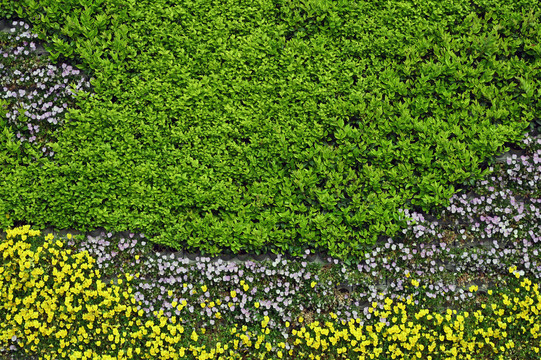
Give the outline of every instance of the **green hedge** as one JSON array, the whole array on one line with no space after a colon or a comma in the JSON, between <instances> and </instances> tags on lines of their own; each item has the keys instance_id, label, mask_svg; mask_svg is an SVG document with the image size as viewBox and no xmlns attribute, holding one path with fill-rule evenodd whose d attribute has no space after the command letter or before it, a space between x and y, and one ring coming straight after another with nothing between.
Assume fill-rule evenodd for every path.
<instances>
[{"instance_id":1,"label":"green hedge","mask_svg":"<svg viewBox=\"0 0 541 360\"><path fill-rule=\"evenodd\" d=\"M283 252L296 255L311 247L345 259L360 256L382 235L393 236L407 225L399 210L406 207L428 211L446 206L458 187L488 174L486 160L509 149L504 144L522 140L527 128L539 118L539 6L536 1L402 1L244 1L216 3L211 1L25 1L25 14L43 39L48 39L53 60L67 59L95 73L94 95L81 94L78 110L71 110L55 145L55 159L16 165L5 163L0 180L0 210L12 216L0 219L0 227L11 227L14 221L86 231L100 226L117 231L138 229L158 243L212 254L224 251Z\"/></svg>"}]
</instances>

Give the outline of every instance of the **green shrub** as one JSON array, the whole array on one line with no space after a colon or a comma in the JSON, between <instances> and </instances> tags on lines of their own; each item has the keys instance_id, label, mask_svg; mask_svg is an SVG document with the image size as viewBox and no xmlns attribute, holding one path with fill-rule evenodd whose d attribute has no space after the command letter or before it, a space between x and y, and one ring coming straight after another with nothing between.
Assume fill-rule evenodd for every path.
<instances>
[{"instance_id":1,"label":"green shrub","mask_svg":"<svg viewBox=\"0 0 541 360\"><path fill-rule=\"evenodd\" d=\"M0 182L0 212L11 214L11 220L0 219L0 225L11 226L13 220L85 231L102 226L113 231L140 230L160 244L212 254L223 252L278 252L299 255L306 247L354 262L381 236L395 236L406 224L401 208L428 211L444 208L459 186L486 176L490 170L482 168L486 160L509 149L504 145L519 141L538 114L539 71L538 65L539 6L533 1L464 4L454 1L422 3L411 1L387 6L387 2L330 1L241 3L217 5L207 0L181 5L170 1L126 2L29 0L25 12L40 33L52 40L48 47L54 59L69 58L95 72L94 95L80 94L78 110L72 110L55 146L55 163L5 167Z\"/></svg>"}]
</instances>

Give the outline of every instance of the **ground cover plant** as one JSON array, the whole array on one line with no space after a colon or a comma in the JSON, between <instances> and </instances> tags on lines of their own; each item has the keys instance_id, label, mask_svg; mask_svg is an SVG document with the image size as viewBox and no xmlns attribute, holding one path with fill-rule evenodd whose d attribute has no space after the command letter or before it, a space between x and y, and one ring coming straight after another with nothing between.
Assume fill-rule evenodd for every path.
<instances>
[{"instance_id":1,"label":"ground cover plant","mask_svg":"<svg viewBox=\"0 0 541 360\"><path fill-rule=\"evenodd\" d=\"M436 222L436 214L404 210L413 220L400 234L376 245L361 262L347 265L336 259L326 266L308 263L306 258L293 262L281 256L271 263L226 264L203 256L195 266L160 251L146 237L135 233L122 235L106 232L99 237L71 236L53 239L31 232L29 228L13 230L1 241L0 304L0 346L14 355L22 353L63 358L176 358L322 358L416 358L539 359L540 261L540 206L541 140L530 136L519 145L527 151L524 157L511 157L492 166L493 174L453 197ZM4 85L17 94L25 87L3 76ZM26 113L38 117L44 102L37 90L35 101L38 109ZM30 140L34 134L29 133L26 151L46 149ZM8 121L19 115L8 98ZM51 71L51 76L67 76L73 69L60 65L64 75ZM47 119L58 113L42 117L48 124L57 125ZM61 100L49 107L64 107ZM24 49L14 51L24 55Z\"/></svg>"},{"instance_id":2,"label":"ground cover plant","mask_svg":"<svg viewBox=\"0 0 541 360\"><path fill-rule=\"evenodd\" d=\"M0 188L0 210L12 217L0 219L1 227L13 226L15 221L87 231L100 226L116 231L139 229L156 243L210 254L239 251L299 255L309 248L353 261L364 254L379 236L395 236L407 223L400 209L444 208L458 184L488 175L483 161L505 150L505 143L521 141L527 128L536 123L538 114L539 6L538 1L408 2L390 6L374 1L242 2L235 4L210 2L129 1L20 1L19 15L28 19L41 39L47 39L52 58L70 61L92 73L93 94L81 90L76 96L78 108L66 110L63 126L49 146L53 157L28 152L25 157L10 143ZM40 121L30 121L33 132Z\"/></svg>"}]
</instances>

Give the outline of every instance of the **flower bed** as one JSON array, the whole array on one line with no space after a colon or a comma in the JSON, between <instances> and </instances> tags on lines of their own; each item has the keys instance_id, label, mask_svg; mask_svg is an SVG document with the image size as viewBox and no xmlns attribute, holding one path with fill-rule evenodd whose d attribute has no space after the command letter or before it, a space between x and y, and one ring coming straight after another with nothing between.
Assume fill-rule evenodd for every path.
<instances>
[{"instance_id":1,"label":"flower bed","mask_svg":"<svg viewBox=\"0 0 541 360\"><path fill-rule=\"evenodd\" d=\"M375 302L367 311L374 316L363 319L339 320L337 314L329 313L327 321L309 321L300 316L273 327L268 325L275 320L264 314L261 300L244 307L253 309L253 316L262 320L249 326L223 322L220 311L213 312L216 321L212 329L198 328L197 315L190 311L186 299L174 300L170 305L175 314L166 317L163 311L148 313L141 309L142 303L135 298L132 283L134 276L127 274L115 284L102 283L95 259L86 252L75 252L50 235L42 240L39 232L26 227L7 230L8 236L0 245L2 256L0 271L1 306L0 345L22 347L28 354L39 354L41 358L99 359L146 358L195 358L199 359L232 358L349 358L372 359L381 357L421 359L468 358L530 358L540 352L541 297L538 284L522 276L515 266L507 270L511 275L499 292L488 290L486 302L466 311L447 310L444 314L417 307L410 296L394 300L387 297L381 310ZM239 305L240 296L232 289L228 295L201 302L198 313L225 303ZM214 292L209 285L193 286L192 293ZM243 278L238 283L246 292L250 287ZM419 281L412 279L411 286L418 287ZM474 293L478 289L471 285L469 291Z\"/></svg>"}]
</instances>

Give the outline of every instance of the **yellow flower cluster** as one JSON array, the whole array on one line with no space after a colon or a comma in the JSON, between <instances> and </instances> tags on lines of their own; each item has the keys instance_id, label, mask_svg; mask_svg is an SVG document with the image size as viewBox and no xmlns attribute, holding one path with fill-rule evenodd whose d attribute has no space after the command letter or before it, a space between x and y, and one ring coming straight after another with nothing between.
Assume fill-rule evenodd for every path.
<instances>
[{"instance_id":1,"label":"yellow flower cluster","mask_svg":"<svg viewBox=\"0 0 541 360\"><path fill-rule=\"evenodd\" d=\"M155 319L146 319L142 310L137 310L130 284L134 276L126 275L126 282L119 278L118 285L107 285L100 280L99 270L93 270L95 261L87 252L76 253L64 248L64 242L54 241L52 235L47 235L43 244L33 251L27 238L41 235L39 231L30 230L29 226L11 230L7 230L7 239L0 243L0 347L8 347L11 340L20 339L19 345L29 354L40 354L43 359L67 358L72 359L181 359L189 355L202 359L214 359L226 355L228 346L216 347L208 351L191 340L180 323L183 319L167 318L157 313ZM230 356L237 356L231 350Z\"/></svg>"},{"instance_id":2,"label":"yellow flower cluster","mask_svg":"<svg viewBox=\"0 0 541 360\"><path fill-rule=\"evenodd\" d=\"M61 358L78 359L276 359L291 358L324 359L331 358L354 359L496 359L513 358L520 350L539 354L541 338L541 299L539 285L521 277L514 267L508 270L517 280L517 286L511 289L512 295L489 293L494 301L471 313L449 310L445 313L433 313L427 309L414 309L412 298L395 300L386 299L382 310L378 310L375 303L369 310L376 319L384 319L389 325L377 320L371 324L361 325L359 319L339 323L335 314L330 314L331 321L305 323L300 317L296 328L286 323L286 330L291 332L287 339L267 327L271 320L268 316L264 317L259 328L249 330L245 325L222 329L222 333L206 333L204 329L184 328L180 317L165 318L161 312L152 317L137 309L130 284L133 277L126 274L126 281L119 280L117 285L106 285L100 279L99 271L94 269L94 260L87 252L73 253L49 235L34 251L27 237L38 237L40 233L25 227L8 231L7 239L0 243L0 347L7 347L15 338L28 354L38 353L45 359ZM171 304L182 312L186 305L184 301ZM232 291L231 297L238 295Z\"/></svg>"},{"instance_id":3,"label":"yellow flower cluster","mask_svg":"<svg viewBox=\"0 0 541 360\"><path fill-rule=\"evenodd\" d=\"M523 351L532 351L541 358L540 350L541 346L541 297L538 284L534 284L528 279L524 279L513 291L524 296L511 298L504 294L494 296L492 300L501 300L503 307L493 303L489 308L484 303L479 310L471 313L447 309L445 314L431 313L427 308L408 312L408 307L413 304L411 297L404 302L386 299L382 311L377 310L375 302L369 310L377 318L383 319L389 322L388 326L382 322L378 322L373 325L361 326L358 319L343 323L341 327L334 322L320 323L316 321L298 330L293 330L293 342L295 349L290 350L289 354L294 357L306 357L318 360L323 353L349 359L436 359L508 359L502 354L512 354L516 345L511 337L525 344ZM520 275L514 266L508 270L518 279ZM505 329L514 328L513 335ZM477 287L472 287L469 291L478 291ZM412 281L412 285L417 287L419 283Z\"/></svg>"}]
</instances>

